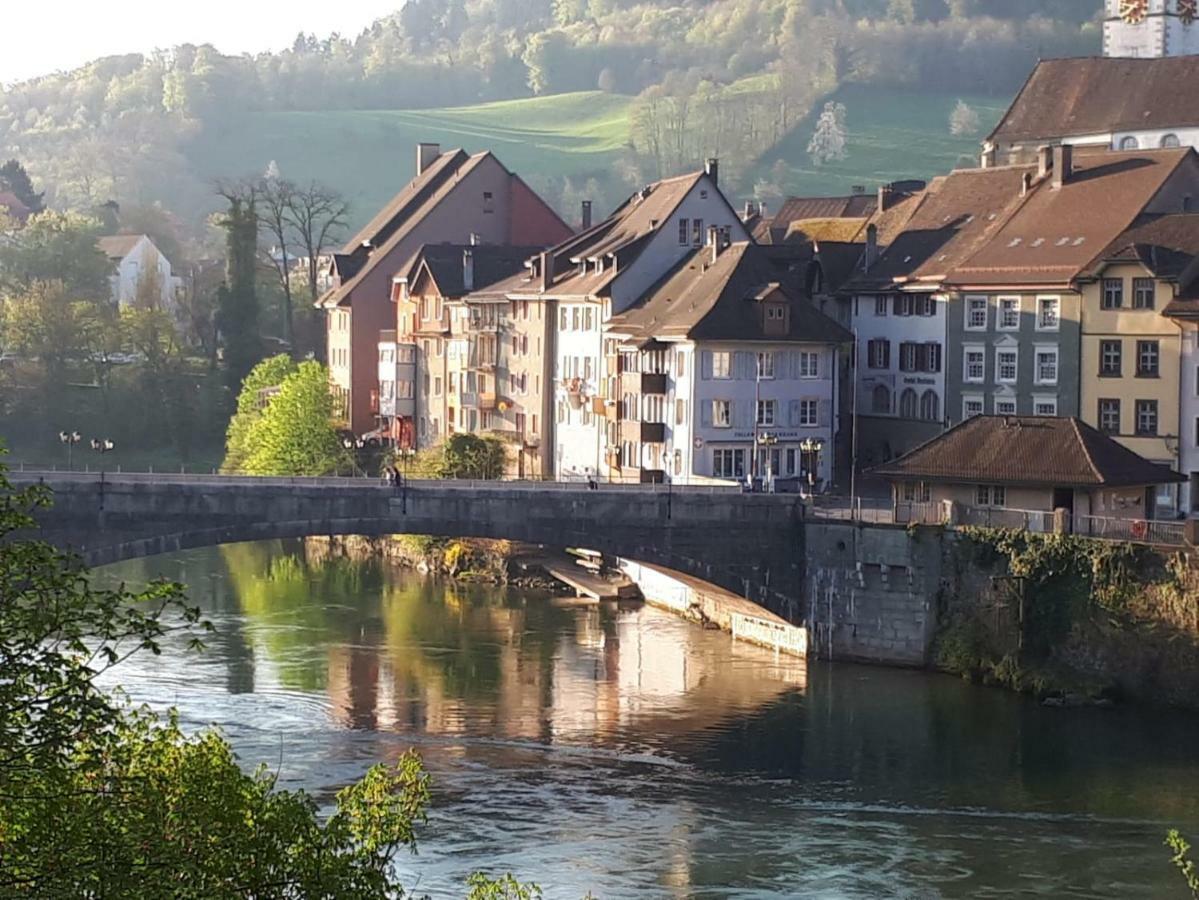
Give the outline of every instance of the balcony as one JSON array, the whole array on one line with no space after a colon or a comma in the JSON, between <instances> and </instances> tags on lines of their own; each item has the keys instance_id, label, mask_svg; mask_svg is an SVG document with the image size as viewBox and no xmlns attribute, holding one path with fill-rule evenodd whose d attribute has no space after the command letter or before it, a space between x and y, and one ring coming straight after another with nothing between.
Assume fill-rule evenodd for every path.
<instances>
[{"instance_id":1,"label":"balcony","mask_svg":"<svg viewBox=\"0 0 1199 900\"><path fill-rule=\"evenodd\" d=\"M639 442L645 444L660 444L665 443L666 427L664 423L641 422L625 420L621 427L621 436L622 440Z\"/></svg>"},{"instance_id":2,"label":"balcony","mask_svg":"<svg viewBox=\"0 0 1199 900\"><path fill-rule=\"evenodd\" d=\"M478 408L482 410L493 410L497 408L498 402L497 395L493 392L480 392L478 395Z\"/></svg>"},{"instance_id":3,"label":"balcony","mask_svg":"<svg viewBox=\"0 0 1199 900\"><path fill-rule=\"evenodd\" d=\"M661 484L665 482L665 471L658 469L648 469L642 468L640 471L640 483L645 484Z\"/></svg>"},{"instance_id":4,"label":"balcony","mask_svg":"<svg viewBox=\"0 0 1199 900\"><path fill-rule=\"evenodd\" d=\"M663 395L667 393L667 375L663 373L640 373L640 392L643 394Z\"/></svg>"}]
</instances>

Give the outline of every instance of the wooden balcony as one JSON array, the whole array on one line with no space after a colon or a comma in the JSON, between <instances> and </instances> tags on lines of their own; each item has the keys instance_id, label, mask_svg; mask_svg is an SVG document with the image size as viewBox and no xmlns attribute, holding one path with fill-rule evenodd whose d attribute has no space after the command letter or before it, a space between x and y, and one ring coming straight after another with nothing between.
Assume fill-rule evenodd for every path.
<instances>
[{"instance_id":1,"label":"wooden balcony","mask_svg":"<svg viewBox=\"0 0 1199 900\"><path fill-rule=\"evenodd\" d=\"M667 393L667 375L663 373L641 373L639 377L640 379L640 391L642 394L663 395Z\"/></svg>"}]
</instances>

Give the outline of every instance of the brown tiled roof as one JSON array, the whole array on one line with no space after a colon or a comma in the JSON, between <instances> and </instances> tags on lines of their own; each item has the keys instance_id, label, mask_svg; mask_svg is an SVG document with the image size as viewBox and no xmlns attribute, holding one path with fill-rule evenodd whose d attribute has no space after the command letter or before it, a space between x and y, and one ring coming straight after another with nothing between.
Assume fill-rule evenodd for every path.
<instances>
[{"instance_id":1,"label":"brown tiled roof","mask_svg":"<svg viewBox=\"0 0 1199 900\"><path fill-rule=\"evenodd\" d=\"M835 197L793 197L786 200L774 218L774 224L786 228L791 222L819 219L850 218L855 219L865 219L874 213L877 208L877 197L869 194L855 194L855 195Z\"/></svg>"},{"instance_id":2,"label":"brown tiled roof","mask_svg":"<svg viewBox=\"0 0 1199 900\"><path fill-rule=\"evenodd\" d=\"M871 469L869 473L888 479L959 483L983 483L1013 486L1090 488L1149 485L1185 481L1182 476L1165 467L1150 462L1077 418L1049 417L974 416L892 462Z\"/></svg>"},{"instance_id":3,"label":"brown tiled roof","mask_svg":"<svg viewBox=\"0 0 1199 900\"><path fill-rule=\"evenodd\" d=\"M1193 127L1199 124L1199 55L1141 59L1092 57L1041 61L989 138L992 143L1043 142L1055 138L1111 133L1117 131Z\"/></svg>"},{"instance_id":4,"label":"brown tiled roof","mask_svg":"<svg viewBox=\"0 0 1199 900\"><path fill-rule=\"evenodd\" d=\"M1199 254L1199 213L1143 215L1113 241L1096 259L1096 268L1107 262L1137 262L1161 279L1177 279Z\"/></svg>"},{"instance_id":5,"label":"brown tiled roof","mask_svg":"<svg viewBox=\"0 0 1199 900\"><path fill-rule=\"evenodd\" d=\"M1194 166L1198 160L1190 148L1168 150L1109 152L1075 157L1073 172L1060 189L1054 188L1049 177L1038 182L982 245L952 269L948 280L960 286L1025 285L1068 285L1142 214L1172 173L1185 162Z\"/></svg>"},{"instance_id":6,"label":"brown tiled roof","mask_svg":"<svg viewBox=\"0 0 1199 900\"><path fill-rule=\"evenodd\" d=\"M436 185L441 183L447 175L463 165L469 157L463 149L453 149L440 154L423 171L406 185L365 225L346 244L342 252L347 255L353 253L365 243L376 248L386 241L412 211L420 198Z\"/></svg>"},{"instance_id":7,"label":"brown tiled roof","mask_svg":"<svg viewBox=\"0 0 1199 900\"><path fill-rule=\"evenodd\" d=\"M471 250L473 257L474 290L481 291L524 270L526 260L543 249L535 246L443 244L425 244L398 273L413 282L422 266L428 271L443 298L460 298L468 293L464 281L464 251Z\"/></svg>"},{"instance_id":8,"label":"brown tiled roof","mask_svg":"<svg viewBox=\"0 0 1199 900\"><path fill-rule=\"evenodd\" d=\"M607 327L611 332L636 338L761 341L852 342L852 334L830 318L817 311L807 298L778 280L777 269L765 249L746 241L727 246L713 262L711 247L699 248L683 260L635 306L610 318ZM766 335L759 300L777 292L786 298L790 308L789 333L782 336Z\"/></svg>"},{"instance_id":9,"label":"brown tiled roof","mask_svg":"<svg viewBox=\"0 0 1199 900\"><path fill-rule=\"evenodd\" d=\"M145 236L140 234L119 234L115 235L104 236L98 239L97 246L110 260L117 261L125 258Z\"/></svg>"}]
</instances>

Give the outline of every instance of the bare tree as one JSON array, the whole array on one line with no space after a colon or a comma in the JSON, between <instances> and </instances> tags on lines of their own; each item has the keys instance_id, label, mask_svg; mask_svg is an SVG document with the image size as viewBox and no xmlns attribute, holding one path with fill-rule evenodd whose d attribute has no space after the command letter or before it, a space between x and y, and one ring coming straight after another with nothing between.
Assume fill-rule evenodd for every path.
<instances>
[{"instance_id":1,"label":"bare tree","mask_svg":"<svg viewBox=\"0 0 1199 900\"><path fill-rule=\"evenodd\" d=\"M293 234L294 246L303 254L310 302L314 307L319 297L321 257L334 245L340 242L348 225L350 205L337 191L312 181L305 188L293 187L287 215ZM317 341L318 356L323 346L323 342Z\"/></svg>"},{"instance_id":2,"label":"bare tree","mask_svg":"<svg viewBox=\"0 0 1199 900\"><path fill-rule=\"evenodd\" d=\"M266 237L264 252L267 264L275 271L284 293L284 338L290 347L294 344L294 320L291 276L293 259L290 250L294 237L292 213L297 193L295 185L288 181L277 177L271 177L268 169L268 176L263 178L257 189L259 231Z\"/></svg>"}]
</instances>

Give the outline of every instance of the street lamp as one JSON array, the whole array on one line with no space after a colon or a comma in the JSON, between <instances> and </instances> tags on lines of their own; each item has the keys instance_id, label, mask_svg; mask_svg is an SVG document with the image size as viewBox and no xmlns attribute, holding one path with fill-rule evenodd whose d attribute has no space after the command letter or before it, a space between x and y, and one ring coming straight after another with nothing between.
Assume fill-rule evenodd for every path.
<instances>
[{"instance_id":1,"label":"street lamp","mask_svg":"<svg viewBox=\"0 0 1199 900\"><path fill-rule=\"evenodd\" d=\"M100 467L100 472L102 479L104 474L103 465L103 456L115 449L115 445L113 441L109 439L99 439L93 438L90 442L91 449L99 454L101 460Z\"/></svg>"},{"instance_id":2,"label":"street lamp","mask_svg":"<svg viewBox=\"0 0 1199 900\"><path fill-rule=\"evenodd\" d=\"M814 490L820 454L823 448L823 441L807 438L799 446L804 459L807 470L809 487Z\"/></svg>"},{"instance_id":3,"label":"street lamp","mask_svg":"<svg viewBox=\"0 0 1199 900\"><path fill-rule=\"evenodd\" d=\"M69 432L63 431L59 433L59 440L68 447L68 471L72 468L73 449L74 445L81 442L82 438L80 434L76 431Z\"/></svg>"},{"instance_id":4,"label":"street lamp","mask_svg":"<svg viewBox=\"0 0 1199 900\"><path fill-rule=\"evenodd\" d=\"M403 473L402 496L402 514L407 514L407 504L409 473L409 464L416 454L416 449L407 447L399 450L399 455L403 462L404 469Z\"/></svg>"},{"instance_id":5,"label":"street lamp","mask_svg":"<svg viewBox=\"0 0 1199 900\"><path fill-rule=\"evenodd\" d=\"M776 435L768 433L760 433L757 440L758 444L763 450L766 461L766 480L764 488L767 492L773 492L774 478L772 452L772 448L779 443L779 439Z\"/></svg>"},{"instance_id":6,"label":"street lamp","mask_svg":"<svg viewBox=\"0 0 1199 900\"><path fill-rule=\"evenodd\" d=\"M365 474L358 465L358 456L360 451L366 446L366 442L363 438L350 435L343 438L342 445L347 451L351 451L351 462L354 475Z\"/></svg>"}]
</instances>

